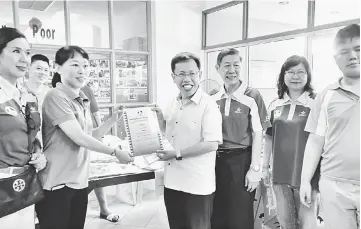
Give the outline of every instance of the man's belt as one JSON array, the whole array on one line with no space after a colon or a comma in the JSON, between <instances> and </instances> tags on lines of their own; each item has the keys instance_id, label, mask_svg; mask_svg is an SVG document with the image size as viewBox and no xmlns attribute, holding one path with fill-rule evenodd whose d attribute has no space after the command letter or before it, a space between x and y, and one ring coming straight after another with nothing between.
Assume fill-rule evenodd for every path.
<instances>
[{"instance_id":1,"label":"man's belt","mask_svg":"<svg viewBox=\"0 0 361 229\"><path fill-rule=\"evenodd\" d=\"M217 151L217 155L220 156L235 154L241 154L247 152L251 152L251 146L244 148L228 148L218 149Z\"/></svg>"}]
</instances>

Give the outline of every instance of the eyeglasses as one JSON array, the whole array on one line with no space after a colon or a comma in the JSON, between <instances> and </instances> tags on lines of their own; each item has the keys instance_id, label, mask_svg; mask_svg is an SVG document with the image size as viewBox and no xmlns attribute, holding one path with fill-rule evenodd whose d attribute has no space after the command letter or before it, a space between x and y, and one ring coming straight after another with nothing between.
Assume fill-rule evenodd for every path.
<instances>
[{"instance_id":1,"label":"eyeglasses","mask_svg":"<svg viewBox=\"0 0 361 229\"><path fill-rule=\"evenodd\" d=\"M286 73L285 71L285 75L290 76L288 77L292 77L296 74L298 75L296 76L303 77L307 75L307 73L303 71L301 71L295 72L291 71L287 71Z\"/></svg>"},{"instance_id":2,"label":"eyeglasses","mask_svg":"<svg viewBox=\"0 0 361 229\"><path fill-rule=\"evenodd\" d=\"M189 74L183 73L177 74L173 73L174 75L180 78L185 78L187 76L191 77L189 78L194 78L198 75L199 71L195 73L194 72L188 73Z\"/></svg>"},{"instance_id":3,"label":"eyeglasses","mask_svg":"<svg viewBox=\"0 0 361 229\"><path fill-rule=\"evenodd\" d=\"M241 65L239 64L230 65L232 64L227 64L223 66L226 70L227 70L231 69L232 65L235 70L239 70L241 67Z\"/></svg>"}]
</instances>

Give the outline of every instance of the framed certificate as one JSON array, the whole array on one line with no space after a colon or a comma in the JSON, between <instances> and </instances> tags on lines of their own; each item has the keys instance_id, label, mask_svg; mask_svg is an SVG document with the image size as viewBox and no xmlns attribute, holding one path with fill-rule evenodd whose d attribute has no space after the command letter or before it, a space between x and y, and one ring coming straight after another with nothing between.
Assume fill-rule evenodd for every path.
<instances>
[{"instance_id":1,"label":"framed certificate","mask_svg":"<svg viewBox=\"0 0 361 229\"><path fill-rule=\"evenodd\" d=\"M152 111L151 107L140 107L136 108L128 108L124 110L123 117L126 132L129 142L129 146L131 153L135 156L140 156L155 153L156 150L163 150L163 145L162 136L155 111Z\"/></svg>"}]
</instances>

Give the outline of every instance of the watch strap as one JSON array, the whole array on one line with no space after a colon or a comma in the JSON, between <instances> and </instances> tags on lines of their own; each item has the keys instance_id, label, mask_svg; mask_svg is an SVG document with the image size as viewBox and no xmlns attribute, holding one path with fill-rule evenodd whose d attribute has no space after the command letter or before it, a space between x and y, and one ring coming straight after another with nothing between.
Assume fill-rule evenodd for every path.
<instances>
[{"instance_id":1,"label":"watch strap","mask_svg":"<svg viewBox=\"0 0 361 229\"><path fill-rule=\"evenodd\" d=\"M180 150L176 150L176 160L182 160L182 156L181 155Z\"/></svg>"},{"instance_id":2,"label":"watch strap","mask_svg":"<svg viewBox=\"0 0 361 229\"><path fill-rule=\"evenodd\" d=\"M114 148L112 153L109 155L113 156L116 156L116 148Z\"/></svg>"}]
</instances>

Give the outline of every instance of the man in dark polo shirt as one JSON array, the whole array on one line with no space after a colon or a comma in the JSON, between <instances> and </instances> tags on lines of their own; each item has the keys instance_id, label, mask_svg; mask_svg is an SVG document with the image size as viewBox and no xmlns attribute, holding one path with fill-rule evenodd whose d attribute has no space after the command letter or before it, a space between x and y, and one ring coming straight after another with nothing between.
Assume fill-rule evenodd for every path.
<instances>
[{"instance_id":1,"label":"man in dark polo shirt","mask_svg":"<svg viewBox=\"0 0 361 229\"><path fill-rule=\"evenodd\" d=\"M343 75L338 81L328 87L316 96L314 109L312 109L306 124L305 131L310 132L305 151L301 177L300 197L303 204L309 207L312 201L311 196L311 179L319 161L322 156L321 165L321 177L319 183L322 211L325 227L328 229L359 229L360 221L360 109L360 26L356 24L352 24L338 31L334 43L335 53L334 57L337 64Z\"/></svg>"},{"instance_id":2,"label":"man in dark polo shirt","mask_svg":"<svg viewBox=\"0 0 361 229\"><path fill-rule=\"evenodd\" d=\"M216 68L224 82L222 89L216 94L211 96L216 100L222 115L223 143L219 148L217 152L216 167L216 188L213 213L212 218L212 229L254 229L253 205L255 192L261 177L261 160L262 138L263 130L266 130L270 124L267 115L267 111L263 99L258 91L247 86L240 78L241 63L242 59L237 50L232 48L223 50L218 55Z\"/></svg>"}]
</instances>

